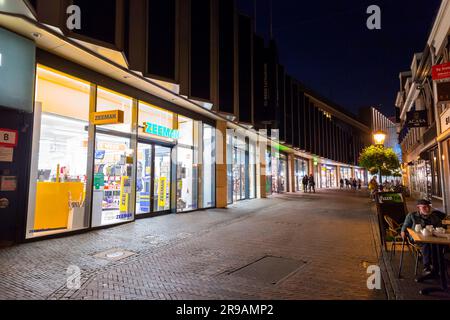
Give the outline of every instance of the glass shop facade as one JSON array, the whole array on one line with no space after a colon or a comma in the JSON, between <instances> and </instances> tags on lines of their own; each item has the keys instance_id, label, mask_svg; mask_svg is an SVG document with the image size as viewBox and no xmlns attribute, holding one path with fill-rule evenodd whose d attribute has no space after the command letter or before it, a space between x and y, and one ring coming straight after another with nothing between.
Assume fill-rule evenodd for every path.
<instances>
[{"instance_id":1,"label":"glass shop facade","mask_svg":"<svg viewBox=\"0 0 450 320\"><path fill-rule=\"evenodd\" d=\"M167 110L157 105L74 76L39 64L36 70L36 82L33 139L26 232L26 239L34 238L129 222L143 217L215 207L215 126L211 123ZM240 154L235 157L241 162Z\"/></svg>"},{"instance_id":2,"label":"glass shop facade","mask_svg":"<svg viewBox=\"0 0 450 320\"><path fill-rule=\"evenodd\" d=\"M253 199L257 198L257 180L256 176L257 164L257 143L244 134L237 130L229 129L227 131L227 186L228 189L227 196L228 205L242 200Z\"/></svg>"},{"instance_id":3,"label":"glass shop facade","mask_svg":"<svg viewBox=\"0 0 450 320\"><path fill-rule=\"evenodd\" d=\"M266 160L266 194L270 195L271 194L281 193L288 192L288 179L289 175L288 168L288 155L280 151L275 148L268 147L265 154Z\"/></svg>"}]
</instances>

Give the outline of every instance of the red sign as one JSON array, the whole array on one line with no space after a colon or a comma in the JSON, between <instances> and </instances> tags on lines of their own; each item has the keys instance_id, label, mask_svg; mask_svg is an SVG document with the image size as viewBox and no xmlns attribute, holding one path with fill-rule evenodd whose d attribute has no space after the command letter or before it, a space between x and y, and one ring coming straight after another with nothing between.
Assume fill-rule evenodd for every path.
<instances>
[{"instance_id":1,"label":"red sign","mask_svg":"<svg viewBox=\"0 0 450 320\"><path fill-rule=\"evenodd\" d=\"M0 146L7 147L16 147L18 143L18 132L17 130L13 130L0 128Z\"/></svg>"},{"instance_id":2,"label":"red sign","mask_svg":"<svg viewBox=\"0 0 450 320\"><path fill-rule=\"evenodd\" d=\"M432 67L432 76L433 80L438 80L449 79L450 81L450 63L446 63L444 64L436 65Z\"/></svg>"}]
</instances>

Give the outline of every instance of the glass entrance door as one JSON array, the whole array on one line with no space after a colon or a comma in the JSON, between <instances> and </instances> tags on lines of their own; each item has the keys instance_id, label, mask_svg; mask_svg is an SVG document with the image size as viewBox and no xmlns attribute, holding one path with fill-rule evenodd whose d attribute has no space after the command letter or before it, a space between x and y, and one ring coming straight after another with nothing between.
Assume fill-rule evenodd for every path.
<instances>
[{"instance_id":1,"label":"glass entrance door","mask_svg":"<svg viewBox=\"0 0 450 320\"><path fill-rule=\"evenodd\" d=\"M170 198L171 166L171 148L155 145L154 160L154 193L153 191L154 212L158 212L170 210Z\"/></svg>"},{"instance_id":2,"label":"glass entrance door","mask_svg":"<svg viewBox=\"0 0 450 320\"><path fill-rule=\"evenodd\" d=\"M138 215L169 211L171 208L171 147L145 143L139 143L138 148L138 161L136 193L136 211Z\"/></svg>"}]
</instances>

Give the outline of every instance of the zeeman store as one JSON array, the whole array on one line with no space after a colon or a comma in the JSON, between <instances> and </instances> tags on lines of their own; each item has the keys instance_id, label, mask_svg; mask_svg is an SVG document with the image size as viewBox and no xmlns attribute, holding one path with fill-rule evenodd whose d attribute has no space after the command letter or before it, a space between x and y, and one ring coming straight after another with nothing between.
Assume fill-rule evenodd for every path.
<instances>
[{"instance_id":1,"label":"zeeman store","mask_svg":"<svg viewBox=\"0 0 450 320\"><path fill-rule=\"evenodd\" d=\"M95 77L79 76L80 72L73 73L37 62L36 71L35 98L33 119L32 151L26 234L26 239L30 239L129 222L135 219L169 213L184 212L215 206L215 129L213 121L167 103L143 92L114 81L96 81Z\"/></svg>"}]
</instances>

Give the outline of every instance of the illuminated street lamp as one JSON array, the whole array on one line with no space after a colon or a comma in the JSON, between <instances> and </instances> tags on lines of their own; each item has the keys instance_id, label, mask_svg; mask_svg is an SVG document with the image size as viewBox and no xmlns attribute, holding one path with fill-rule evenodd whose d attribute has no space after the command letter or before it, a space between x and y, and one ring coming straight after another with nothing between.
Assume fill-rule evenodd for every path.
<instances>
[{"instance_id":1,"label":"illuminated street lamp","mask_svg":"<svg viewBox=\"0 0 450 320\"><path fill-rule=\"evenodd\" d=\"M375 145L380 146L384 146L384 143L386 138L386 134L382 131L378 131L374 133L373 136L375 144Z\"/></svg>"},{"instance_id":2,"label":"illuminated street lamp","mask_svg":"<svg viewBox=\"0 0 450 320\"><path fill-rule=\"evenodd\" d=\"M384 148L384 144L386 137L386 133L382 132L384 131L379 130L374 133L373 136L376 147L377 146L383 149ZM381 189L382 183L382 169L380 166L378 169L380 187Z\"/></svg>"}]
</instances>

